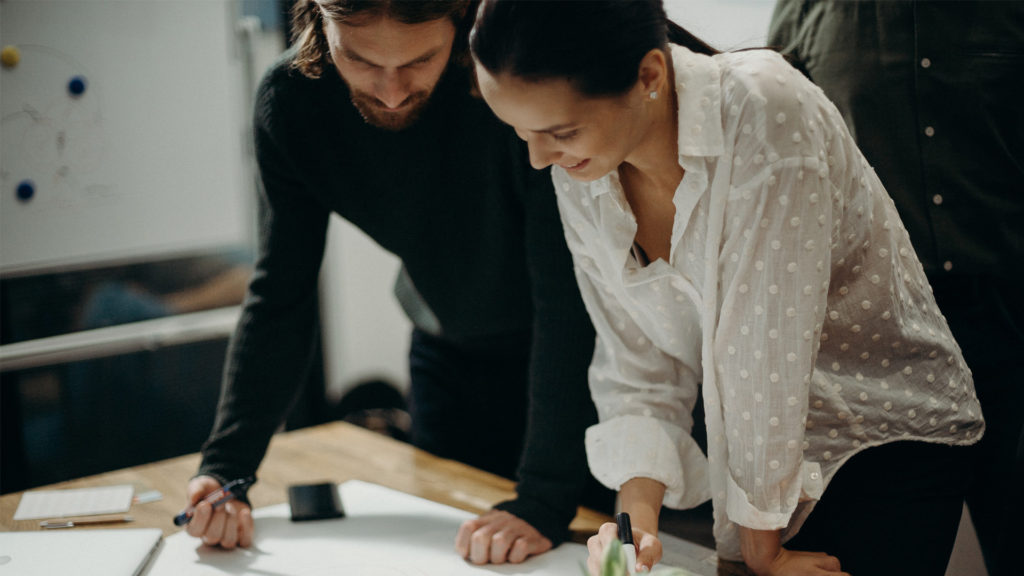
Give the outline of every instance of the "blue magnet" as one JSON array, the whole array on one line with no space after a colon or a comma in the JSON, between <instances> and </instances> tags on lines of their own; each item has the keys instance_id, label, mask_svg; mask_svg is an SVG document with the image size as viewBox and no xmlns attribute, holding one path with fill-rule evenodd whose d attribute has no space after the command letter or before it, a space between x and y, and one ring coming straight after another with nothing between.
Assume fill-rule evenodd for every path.
<instances>
[{"instance_id":1,"label":"blue magnet","mask_svg":"<svg viewBox=\"0 0 1024 576\"><path fill-rule=\"evenodd\" d=\"M20 201L25 202L29 201L34 195L35 190L34 187L34 183L30 180L25 180L20 182L16 190L17 197Z\"/></svg>"},{"instance_id":2,"label":"blue magnet","mask_svg":"<svg viewBox=\"0 0 1024 576\"><path fill-rule=\"evenodd\" d=\"M85 78L82 76L73 76L68 83L68 90L71 95L75 97L81 96L86 90L87 83Z\"/></svg>"}]
</instances>

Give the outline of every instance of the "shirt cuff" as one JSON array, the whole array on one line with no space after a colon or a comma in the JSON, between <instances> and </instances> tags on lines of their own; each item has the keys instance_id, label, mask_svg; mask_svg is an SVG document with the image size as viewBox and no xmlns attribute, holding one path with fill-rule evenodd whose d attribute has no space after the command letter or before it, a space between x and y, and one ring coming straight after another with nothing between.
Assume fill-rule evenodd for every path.
<instances>
[{"instance_id":1,"label":"shirt cuff","mask_svg":"<svg viewBox=\"0 0 1024 576\"><path fill-rule=\"evenodd\" d=\"M824 485L819 464L812 462L804 461L794 487L790 488L790 492L800 495L799 501L794 495L780 501L782 505L780 511L763 511L751 504L746 491L737 484L731 475L726 474L728 486L726 512L730 521L748 528L760 530L776 530L786 528L800 500L820 500Z\"/></svg>"},{"instance_id":2,"label":"shirt cuff","mask_svg":"<svg viewBox=\"0 0 1024 576\"><path fill-rule=\"evenodd\" d=\"M627 481L633 478L649 478L662 483L667 487L663 503L666 507L678 509L692 508L709 499L708 464L704 455L692 437L682 428L648 417L626 415L617 417L588 428L586 432L586 447L589 466L594 477L607 487L617 490Z\"/></svg>"}]
</instances>

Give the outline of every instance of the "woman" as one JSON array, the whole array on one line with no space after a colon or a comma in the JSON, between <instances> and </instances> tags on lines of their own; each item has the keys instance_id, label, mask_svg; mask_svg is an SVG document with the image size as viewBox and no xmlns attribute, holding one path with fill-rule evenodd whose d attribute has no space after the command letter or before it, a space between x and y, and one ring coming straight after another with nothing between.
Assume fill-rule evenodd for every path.
<instances>
[{"instance_id":1,"label":"woman","mask_svg":"<svg viewBox=\"0 0 1024 576\"><path fill-rule=\"evenodd\" d=\"M757 574L943 574L955 536L967 473L962 446L975 443L985 429L969 372L940 312L894 207L829 101L778 55L767 50L720 54L666 19L660 0L588 2L515 2L484 0L471 39L481 93L496 114L528 142L534 168L551 167L561 215L583 297L599 335L589 382L601 421L587 432L588 460L597 478L620 493L621 508L632 515L640 569L651 567L662 555L657 533L660 506L687 508L712 498L719 557L744 561ZM708 439L707 458L689 435L697 396L703 395ZM616 529L609 523L589 542L591 572Z\"/></svg>"}]
</instances>

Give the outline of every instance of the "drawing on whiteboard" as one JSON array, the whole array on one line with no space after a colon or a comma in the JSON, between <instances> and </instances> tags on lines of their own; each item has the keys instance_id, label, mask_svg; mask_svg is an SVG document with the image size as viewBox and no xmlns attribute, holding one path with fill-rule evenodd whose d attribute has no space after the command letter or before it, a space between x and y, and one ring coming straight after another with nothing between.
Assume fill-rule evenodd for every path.
<instances>
[{"instance_id":1,"label":"drawing on whiteboard","mask_svg":"<svg viewBox=\"0 0 1024 576\"><path fill-rule=\"evenodd\" d=\"M4 194L15 194L22 206L49 205L68 207L91 201L108 199L110 187L96 182L89 182L87 177L101 165L106 147L100 101L101 91L91 83L87 69L68 54L42 45L19 45L20 63L17 69L5 70L2 126L3 138L3 166L0 172Z\"/></svg>"}]
</instances>

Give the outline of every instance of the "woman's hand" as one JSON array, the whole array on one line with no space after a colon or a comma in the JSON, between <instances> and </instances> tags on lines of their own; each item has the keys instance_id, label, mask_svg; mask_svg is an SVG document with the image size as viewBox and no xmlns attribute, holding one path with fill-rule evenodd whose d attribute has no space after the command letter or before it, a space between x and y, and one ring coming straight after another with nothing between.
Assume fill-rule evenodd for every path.
<instances>
[{"instance_id":1,"label":"woman's hand","mask_svg":"<svg viewBox=\"0 0 1024 576\"><path fill-rule=\"evenodd\" d=\"M630 514L637 559L634 571L648 571L662 558L662 545L657 536L659 515L666 488L664 484L650 478L631 478L620 487L619 502L622 511ZM600 566L609 543L618 536L617 523L605 523L599 530L598 534L588 539L588 570L595 576L600 575Z\"/></svg>"},{"instance_id":2,"label":"woman's hand","mask_svg":"<svg viewBox=\"0 0 1024 576\"><path fill-rule=\"evenodd\" d=\"M739 526L743 558L748 568L758 576L850 576L847 572L842 572L839 559L822 552L789 551L781 546L778 531L757 530Z\"/></svg>"},{"instance_id":3,"label":"woman's hand","mask_svg":"<svg viewBox=\"0 0 1024 576\"><path fill-rule=\"evenodd\" d=\"M662 557L662 544L656 535L638 528L633 528L633 534L634 544L637 549L637 560L633 570L637 572L649 571ZM593 576L601 576L601 566L604 560L605 552L610 544L618 535L617 523L605 523L600 528L598 533L588 539L588 550L589 554L587 564L588 571Z\"/></svg>"}]
</instances>

